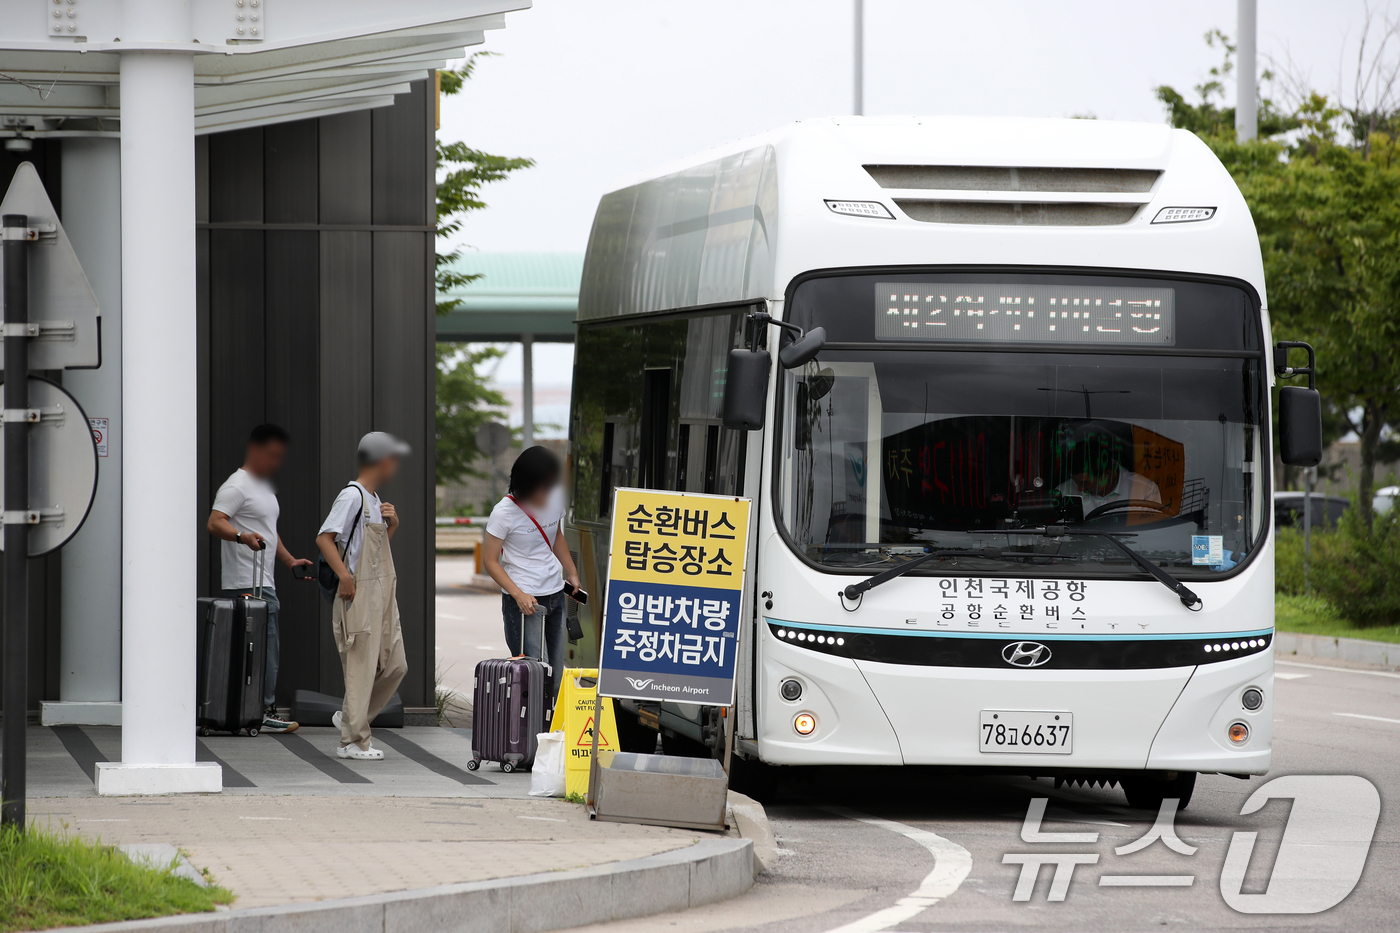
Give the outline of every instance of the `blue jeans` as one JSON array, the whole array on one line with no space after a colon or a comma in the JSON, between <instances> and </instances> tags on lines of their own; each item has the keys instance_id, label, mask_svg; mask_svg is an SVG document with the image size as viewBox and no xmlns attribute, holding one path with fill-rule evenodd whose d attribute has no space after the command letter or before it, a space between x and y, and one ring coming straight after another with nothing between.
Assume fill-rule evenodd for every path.
<instances>
[{"instance_id":1,"label":"blue jeans","mask_svg":"<svg viewBox=\"0 0 1400 933\"><path fill-rule=\"evenodd\" d=\"M565 621L566 597L561 589L554 594L536 597L538 605L534 615L524 617L514 599L508 594L502 593L502 607L505 640L512 656L522 654L545 661L552 669L548 686L549 708L553 708L563 670L567 665L567 630ZM540 636L543 629L545 652L541 653ZM522 622L524 639L522 648Z\"/></svg>"},{"instance_id":2,"label":"blue jeans","mask_svg":"<svg viewBox=\"0 0 1400 933\"><path fill-rule=\"evenodd\" d=\"M280 604L274 589L266 587L262 590L262 598L267 604L266 650L264 696L264 707L275 706L276 688L280 659L280 641L278 623ZM223 596L227 598L236 598L253 590L249 587L245 588L223 590Z\"/></svg>"}]
</instances>

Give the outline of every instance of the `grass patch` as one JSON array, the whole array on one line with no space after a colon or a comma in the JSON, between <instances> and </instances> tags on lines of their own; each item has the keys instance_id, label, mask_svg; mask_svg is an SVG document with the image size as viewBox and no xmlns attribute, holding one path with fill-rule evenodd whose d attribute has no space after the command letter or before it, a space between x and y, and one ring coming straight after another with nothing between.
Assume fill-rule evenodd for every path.
<instances>
[{"instance_id":1,"label":"grass patch","mask_svg":"<svg viewBox=\"0 0 1400 933\"><path fill-rule=\"evenodd\" d=\"M1316 596L1298 596L1279 593L1276 597L1276 628L1280 631L1332 637L1340 637L1396 643L1400 643L1400 626L1388 625L1369 627L1359 627L1343 617L1326 601Z\"/></svg>"},{"instance_id":2,"label":"grass patch","mask_svg":"<svg viewBox=\"0 0 1400 933\"><path fill-rule=\"evenodd\" d=\"M164 871L133 863L118 850L77 837L33 826L23 835L9 828L0 830L0 933L146 918L183 913L208 912L233 900L232 892L216 886L204 887Z\"/></svg>"}]
</instances>

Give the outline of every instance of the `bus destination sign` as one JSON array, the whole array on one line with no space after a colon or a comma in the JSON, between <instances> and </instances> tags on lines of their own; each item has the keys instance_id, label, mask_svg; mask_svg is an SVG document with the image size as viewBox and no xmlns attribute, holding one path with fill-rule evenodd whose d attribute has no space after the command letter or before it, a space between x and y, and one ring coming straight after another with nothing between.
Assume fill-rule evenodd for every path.
<instances>
[{"instance_id":1,"label":"bus destination sign","mask_svg":"<svg viewBox=\"0 0 1400 933\"><path fill-rule=\"evenodd\" d=\"M911 341L1170 346L1174 344L1174 288L942 283L879 282L875 287L875 335L878 340Z\"/></svg>"}]
</instances>

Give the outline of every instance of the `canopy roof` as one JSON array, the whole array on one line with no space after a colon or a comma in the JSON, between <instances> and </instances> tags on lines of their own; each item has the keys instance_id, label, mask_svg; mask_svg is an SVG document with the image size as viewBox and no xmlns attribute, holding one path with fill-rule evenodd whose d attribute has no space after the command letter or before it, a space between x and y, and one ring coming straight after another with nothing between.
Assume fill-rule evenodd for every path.
<instances>
[{"instance_id":1,"label":"canopy roof","mask_svg":"<svg viewBox=\"0 0 1400 933\"><path fill-rule=\"evenodd\" d=\"M531 334L540 342L573 342L583 259L582 253L464 253L452 266L453 271L482 276L475 281L440 297L460 300L459 308L437 320L438 341L515 341L525 334Z\"/></svg>"},{"instance_id":2,"label":"canopy roof","mask_svg":"<svg viewBox=\"0 0 1400 933\"><path fill-rule=\"evenodd\" d=\"M157 49L195 53L196 132L206 133L391 105L394 95L408 92L408 82L465 55L464 48L484 42L484 30L504 28L504 12L530 7L530 0L239 0L200 0L190 4L193 34L189 42L142 41L144 8L152 4L121 0L0 0L0 48L4 53L0 77L0 134L29 136L114 135L120 128L119 53Z\"/></svg>"}]
</instances>

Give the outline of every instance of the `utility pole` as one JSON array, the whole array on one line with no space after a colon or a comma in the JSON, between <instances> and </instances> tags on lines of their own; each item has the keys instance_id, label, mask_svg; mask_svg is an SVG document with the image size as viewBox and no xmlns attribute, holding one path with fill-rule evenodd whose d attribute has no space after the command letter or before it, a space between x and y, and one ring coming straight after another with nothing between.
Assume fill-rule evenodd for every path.
<instances>
[{"instance_id":1,"label":"utility pole","mask_svg":"<svg viewBox=\"0 0 1400 933\"><path fill-rule=\"evenodd\" d=\"M1253 141L1257 135L1257 9L1256 0L1237 0L1237 99L1235 115L1235 125L1238 141L1243 142Z\"/></svg>"},{"instance_id":2,"label":"utility pole","mask_svg":"<svg viewBox=\"0 0 1400 933\"><path fill-rule=\"evenodd\" d=\"M854 27L853 32L854 44L853 91L853 114L859 116L864 114L864 0L854 0Z\"/></svg>"},{"instance_id":3,"label":"utility pole","mask_svg":"<svg viewBox=\"0 0 1400 933\"><path fill-rule=\"evenodd\" d=\"M4 476L3 489L4 584L3 607L4 682L3 695L3 769L0 775L0 823L21 831L25 828L28 631L28 590L29 424L22 414L29 408L28 391L29 217L22 215L6 215L0 218L0 243L3 249L3 346L5 377L3 389Z\"/></svg>"}]
</instances>

